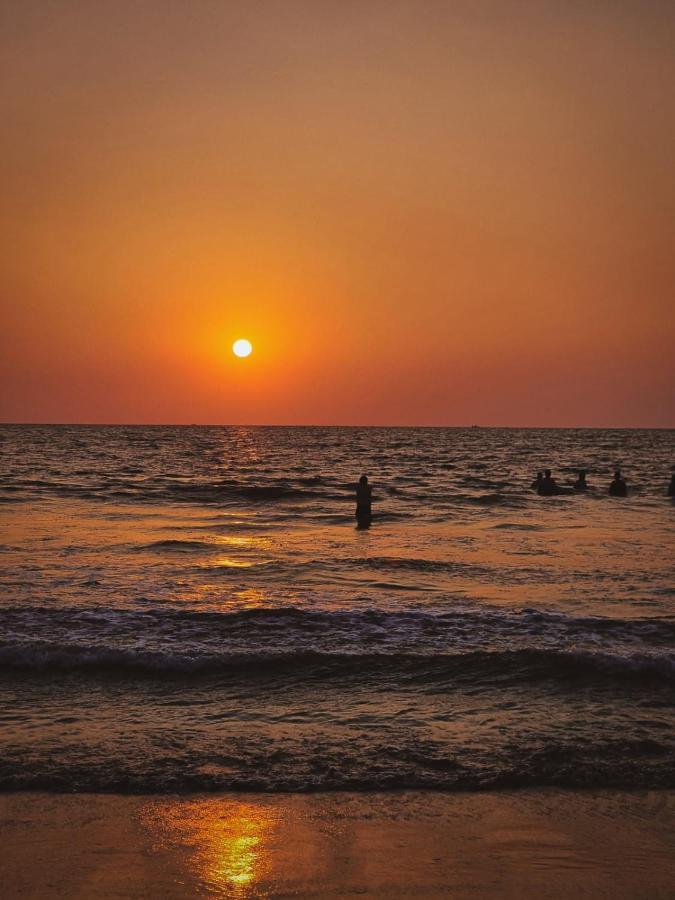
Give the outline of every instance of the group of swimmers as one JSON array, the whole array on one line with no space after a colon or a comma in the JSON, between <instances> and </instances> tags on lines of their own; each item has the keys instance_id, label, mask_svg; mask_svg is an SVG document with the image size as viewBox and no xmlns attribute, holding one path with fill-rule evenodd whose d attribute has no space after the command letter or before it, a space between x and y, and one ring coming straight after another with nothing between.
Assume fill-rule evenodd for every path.
<instances>
[{"instance_id":1,"label":"group of swimmers","mask_svg":"<svg viewBox=\"0 0 675 900\"><path fill-rule=\"evenodd\" d=\"M570 487L559 486L553 477L550 468L543 472L539 472L531 486L540 496L551 496L588 491L590 487L586 480L586 470L579 470L576 482ZM366 475L361 475L356 490L356 511L355 516L359 527L368 527L372 519L372 488ZM626 497L628 493L627 483L621 474L620 470L616 470L608 491L609 495L615 497ZM675 499L675 472L673 472L667 491L667 496Z\"/></svg>"},{"instance_id":2,"label":"group of swimmers","mask_svg":"<svg viewBox=\"0 0 675 900\"><path fill-rule=\"evenodd\" d=\"M531 486L540 496L552 496L587 491L590 487L586 480L586 470L579 470L577 480L571 487L560 487L552 476L551 470L547 469L543 472L539 472ZM616 470L608 489L609 495L615 497L627 497L628 489L626 481L622 476L620 470ZM673 473L667 491L667 496L675 498L675 473Z\"/></svg>"}]
</instances>

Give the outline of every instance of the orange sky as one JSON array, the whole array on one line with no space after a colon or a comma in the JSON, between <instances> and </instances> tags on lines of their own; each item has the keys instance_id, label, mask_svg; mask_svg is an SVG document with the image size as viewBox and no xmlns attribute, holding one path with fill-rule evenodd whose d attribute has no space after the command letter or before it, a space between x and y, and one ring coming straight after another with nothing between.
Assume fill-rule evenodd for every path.
<instances>
[{"instance_id":1,"label":"orange sky","mask_svg":"<svg viewBox=\"0 0 675 900\"><path fill-rule=\"evenodd\" d=\"M45 422L458 424L674 426L675 251L675 6L666 2L529 0L236 2L25 1L3 4L0 26L0 190L2 198L0 378L0 420ZM229 347L241 335L254 342L254 356L236 361Z\"/></svg>"}]
</instances>

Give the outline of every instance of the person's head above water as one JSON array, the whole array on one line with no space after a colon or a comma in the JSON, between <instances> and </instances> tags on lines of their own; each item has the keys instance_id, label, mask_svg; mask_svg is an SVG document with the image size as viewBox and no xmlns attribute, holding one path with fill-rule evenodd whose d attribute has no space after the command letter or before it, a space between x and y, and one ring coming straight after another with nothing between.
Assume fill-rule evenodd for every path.
<instances>
[{"instance_id":1,"label":"person's head above water","mask_svg":"<svg viewBox=\"0 0 675 900\"><path fill-rule=\"evenodd\" d=\"M359 480L359 484L364 485L368 483L368 478L365 474L361 476Z\"/></svg>"},{"instance_id":2,"label":"person's head above water","mask_svg":"<svg viewBox=\"0 0 675 900\"><path fill-rule=\"evenodd\" d=\"M586 470L579 470L578 472L578 476L580 480L585 480L586 476Z\"/></svg>"},{"instance_id":3,"label":"person's head above water","mask_svg":"<svg viewBox=\"0 0 675 900\"><path fill-rule=\"evenodd\" d=\"M621 474L620 470L615 470L614 475L614 479L617 480L621 480Z\"/></svg>"},{"instance_id":4,"label":"person's head above water","mask_svg":"<svg viewBox=\"0 0 675 900\"><path fill-rule=\"evenodd\" d=\"M550 469L546 469L544 473L544 477L547 479L550 479L551 477L551 471Z\"/></svg>"}]
</instances>

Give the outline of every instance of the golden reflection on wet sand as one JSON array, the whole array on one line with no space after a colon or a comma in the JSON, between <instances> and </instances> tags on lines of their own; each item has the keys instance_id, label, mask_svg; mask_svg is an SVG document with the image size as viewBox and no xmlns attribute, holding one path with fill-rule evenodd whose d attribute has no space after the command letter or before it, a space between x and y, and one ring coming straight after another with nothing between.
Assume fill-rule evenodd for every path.
<instances>
[{"instance_id":1,"label":"golden reflection on wet sand","mask_svg":"<svg viewBox=\"0 0 675 900\"><path fill-rule=\"evenodd\" d=\"M185 800L150 802L143 811L142 820L155 839L158 848L172 850L182 846L189 851L189 867L198 881L220 895L243 897L249 896L261 879L270 872L269 844L278 827L279 811L265 802L252 803L215 799Z\"/></svg>"},{"instance_id":2,"label":"golden reflection on wet sand","mask_svg":"<svg viewBox=\"0 0 675 900\"><path fill-rule=\"evenodd\" d=\"M622 898L669 896L674 874L671 836L675 797L674 792L578 792L547 789L538 791L444 794L432 792L247 795L246 801L235 795L157 798L152 800L124 797L65 798L88 812L81 824L81 836L69 835L74 848L97 835L92 820L100 829L125 818L125 835L142 856L143 866L134 875L144 881L137 892L121 891L114 896L192 897L207 894L244 900L265 896L336 897L363 895L376 897L501 898L588 896ZM59 866L73 865L60 844L53 852ZM119 881L127 876L113 863L106 877ZM50 840L58 841L62 831L51 822ZM5 814L12 822L20 821L13 807ZM133 831L138 815L143 833ZM95 896L80 892L61 896ZM121 841L116 830L110 840ZM54 809L63 816L60 802Z\"/></svg>"}]
</instances>

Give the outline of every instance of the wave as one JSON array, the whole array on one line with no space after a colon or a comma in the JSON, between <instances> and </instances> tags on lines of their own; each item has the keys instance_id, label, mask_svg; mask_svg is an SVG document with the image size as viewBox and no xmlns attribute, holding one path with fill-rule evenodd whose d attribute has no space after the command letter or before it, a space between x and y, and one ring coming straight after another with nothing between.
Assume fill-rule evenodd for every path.
<instances>
[{"instance_id":1,"label":"wave","mask_svg":"<svg viewBox=\"0 0 675 900\"><path fill-rule=\"evenodd\" d=\"M160 551L177 551L210 550L219 549L217 544L205 541L178 539L167 539L153 542L135 547L134 550L139 551L155 550Z\"/></svg>"},{"instance_id":2,"label":"wave","mask_svg":"<svg viewBox=\"0 0 675 900\"><path fill-rule=\"evenodd\" d=\"M440 572L454 572L458 571L480 575L486 575L490 570L485 567L477 566L473 564L454 561L436 560L417 557L393 557L377 556L373 557L336 558L335 563L339 566L346 565L357 568L415 571L435 573Z\"/></svg>"},{"instance_id":3,"label":"wave","mask_svg":"<svg viewBox=\"0 0 675 900\"><path fill-rule=\"evenodd\" d=\"M492 529L503 530L530 531L543 531L544 527L540 525L525 523L502 522L491 526Z\"/></svg>"},{"instance_id":4,"label":"wave","mask_svg":"<svg viewBox=\"0 0 675 900\"><path fill-rule=\"evenodd\" d=\"M237 501L261 502L290 501L320 497L324 499L335 499L335 495L328 495L319 489L322 483L317 477L299 479L295 485L284 479L268 484L248 484L233 480L222 480L200 481L195 479L183 480L183 476L148 477L125 480L107 475L93 481L57 481L18 479L10 484L1 484L1 490L10 494L12 501L37 495L54 495L59 497L105 501L109 499L142 502L160 502L165 501L214 505ZM339 499L344 500L346 495L338 494Z\"/></svg>"},{"instance_id":5,"label":"wave","mask_svg":"<svg viewBox=\"0 0 675 900\"><path fill-rule=\"evenodd\" d=\"M500 493L494 492L476 496L469 495L462 498L463 502L484 506L489 506L508 503L508 501L514 499Z\"/></svg>"},{"instance_id":6,"label":"wave","mask_svg":"<svg viewBox=\"0 0 675 900\"><path fill-rule=\"evenodd\" d=\"M412 683L437 687L445 683L513 680L530 684L544 680L595 679L599 678L624 679L633 682L675 682L675 657L639 654L623 655L601 652L528 649L497 651L469 651L457 654L434 656L410 653L356 653L308 651L300 652L269 651L208 653L182 652L36 641L29 643L0 643L0 669L35 670L43 672L68 671L95 672L103 674L143 673L148 674L237 673L247 677L288 675L313 681L335 680L337 684L344 685L347 679L360 681L382 678L395 681L401 685Z\"/></svg>"},{"instance_id":7,"label":"wave","mask_svg":"<svg viewBox=\"0 0 675 900\"><path fill-rule=\"evenodd\" d=\"M245 734L223 747L220 739L202 746L189 736L175 735L170 742L170 752L152 749L154 742L136 741L133 734L125 736L121 746L63 748L59 755L35 749L28 754L15 747L4 755L0 769L0 791L29 790L134 793L195 792L221 790L279 792L353 791L360 792L403 789L436 790L451 792L536 787L660 789L675 787L675 752L671 741L634 735L588 739L542 736L536 732L489 748L443 744L422 738L410 738L394 741L384 736L360 734L348 742L317 740L274 740Z\"/></svg>"},{"instance_id":8,"label":"wave","mask_svg":"<svg viewBox=\"0 0 675 900\"><path fill-rule=\"evenodd\" d=\"M177 473L140 475L140 470L129 471L121 465L115 472L105 472L95 477L65 480L32 479L18 478L0 483L0 494L7 493L12 502L37 496L45 496L102 501L111 500L145 503L168 502L213 506L237 502L259 504L279 502L293 503L312 500L319 504L353 502L354 485L335 478L331 479L317 475L291 478L282 473L270 480L262 477L257 484L246 478L219 478L201 479ZM413 513L406 508L413 504L414 514L420 515L420 504L429 509L440 503L440 510L455 507L500 507L520 509L531 499L530 492L524 488L522 494L514 493L512 485L500 486L485 493L439 488L432 476L428 482L415 478L410 488L402 489L385 480L376 485L375 512L381 520L393 520L410 517ZM390 498L386 504L377 501L385 497Z\"/></svg>"},{"instance_id":9,"label":"wave","mask_svg":"<svg viewBox=\"0 0 675 900\"><path fill-rule=\"evenodd\" d=\"M437 605L426 609L404 607L395 610L361 606L350 608L302 607L293 605L259 606L218 610L159 606L141 609L125 607L114 608L106 605L68 606L25 605L0 607L0 629L25 628L31 633L42 625L49 629L61 623L73 629L83 624L117 623L142 632L154 623L164 631L173 627L180 629L191 623L205 623L212 629L220 627L225 631L242 622L248 629L257 622L265 624L275 622L281 630L294 625L345 626L358 632L362 627L379 626L385 630L405 626L418 626L424 631L457 627L471 631L487 626L496 635L501 629L511 634L517 631L546 635L563 630L578 639L584 636L611 635L675 642L675 616L630 618L571 614L528 607L514 609L458 601L450 607ZM389 567L465 565L399 557L370 557L363 563ZM347 560L358 564L358 559Z\"/></svg>"}]
</instances>

